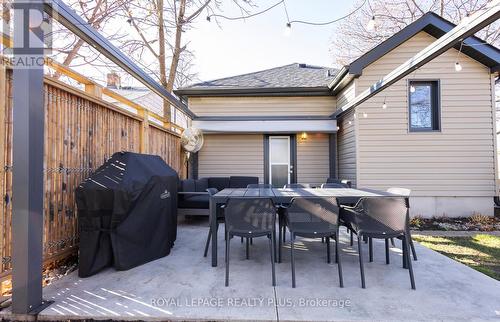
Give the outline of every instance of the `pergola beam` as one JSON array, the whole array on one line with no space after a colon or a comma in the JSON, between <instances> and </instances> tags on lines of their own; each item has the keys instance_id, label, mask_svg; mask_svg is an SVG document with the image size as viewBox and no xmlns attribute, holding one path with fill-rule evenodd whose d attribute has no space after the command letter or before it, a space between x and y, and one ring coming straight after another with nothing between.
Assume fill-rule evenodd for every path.
<instances>
[{"instance_id":1,"label":"pergola beam","mask_svg":"<svg viewBox=\"0 0 500 322\"><path fill-rule=\"evenodd\" d=\"M395 83L414 71L453 47L457 43L474 34L500 18L500 0L493 0L485 10L476 12L467 19L463 21L450 31L441 37L407 61L381 79L357 96L350 102L338 109L331 117L336 118L366 101L391 85Z\"/></svg>"}]
</instances>

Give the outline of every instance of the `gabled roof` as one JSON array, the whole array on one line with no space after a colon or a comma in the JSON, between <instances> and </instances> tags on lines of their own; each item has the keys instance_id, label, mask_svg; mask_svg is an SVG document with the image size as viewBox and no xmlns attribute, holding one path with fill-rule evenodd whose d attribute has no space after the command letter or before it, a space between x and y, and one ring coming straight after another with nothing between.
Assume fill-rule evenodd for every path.
<instances>
[{"instance_id":1,"label":"gabled roof","mask_svg":"<svg viewBox=\"0 0 500 322\"><path fill-rule=\"evenodd\" d=\"M432 12L427 13L375 47L358 58L345 67L339 72L337 77L330 83L329 88L341 88L348 83L343 76L358 77L361 75L364 68L385 55L418 33L424 31L436 38L439 38L457 26L451 22ZM462 52L486 66L495 72L500 70L500 50L494 46L488 44L483 40L475 36L466 38L462 47ZM457 49L461 48L459 42L455 47Z\"/></svg>"},{"instance_id":2,"label":"gabled roof","mask_svg":"<svg viewBox=\"0 0 500 322\"><path fill-rule=\"evenodd\" d=\"M328 89L327 85L333 80L338 70L330 68L296 63L291 64L264 70L245 74L198 83L174 91L177 95L216 94L238 94L290 92L322 92L326 93Z\"/></svg>"}]
</instances>

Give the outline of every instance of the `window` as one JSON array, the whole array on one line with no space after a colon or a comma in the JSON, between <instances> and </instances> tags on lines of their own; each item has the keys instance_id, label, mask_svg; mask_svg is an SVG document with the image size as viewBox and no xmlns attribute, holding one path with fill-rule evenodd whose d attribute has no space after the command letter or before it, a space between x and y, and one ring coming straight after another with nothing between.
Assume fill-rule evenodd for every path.
<instances>
[{"instance_id":1,"label":"window","mask_svg":"<svg viewBox=\"0 0 500 322\"><path fill-rule=\"evenodd\" d=\"M438 81L409 81L409 129L414 132L429 131L436 131L440 130L439 109L439 85Z\"/></svg>"}]
</instances>

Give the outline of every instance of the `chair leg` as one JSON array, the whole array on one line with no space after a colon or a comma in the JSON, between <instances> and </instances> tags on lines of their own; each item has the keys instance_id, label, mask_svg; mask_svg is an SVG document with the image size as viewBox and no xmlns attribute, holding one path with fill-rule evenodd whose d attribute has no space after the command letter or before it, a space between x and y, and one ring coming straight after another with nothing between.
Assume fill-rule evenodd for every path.
<instances>
[{"instance_id":1,"label":"chair leg","mask_svg":"<svg viewBox=\"0 0 500 322\"><path fill-rule=\"evenodd\" d=\"M353 239L353 231L349 229L350 233L350 246L352 247L354 242Z\"/></svg>"},{"instance_id":2,"label":"chair leg","mask_svg":"<svg viewBox=\"0 0 500 322\"><path fill-rule=\"evenodd\" d=\"M373 238L370 237L368 240L369 242L369 262L373 262Z\"/></svg>"},{"instance_id":3,"label":"chair leg","mask_svg":"<svg viewBox=\"0 0 500 322\"><path fill-rule=\"evenodd\" d=\"M226 269L225 284L226 288L229 284L229 262L230 244L231 236L226 236Z\"/></svg>"},{"instance_id":4,"label":"chair leg","mask_svg":"<svg viewBox=\"0 0 500 322\"><path fill-rule=\"evenodd\" d=\"M409 228L407 231L408 239L411 250L413 257L414 260L417 261L417 257L413 241L411 235Z\"/></svg>"},{"instance_id":5,"label":"chair leg","mask_svg":"<svg viewBox=\"0 0 500 322\"><path fill-rule=\"evenodd\" d=\"M338 230L335 236L335 263L338 263L339 259L339 254L338 239L339 239L338 234L339 236L339 232Z\"/></svg>"},{"instance_id":6,"label":"chair leg","mask_svg":"<svg viewBox=\"0 0 500 322\"><path fill-rule=\"evenodd\" d=\"M402 260L403 268L407 269L408 268L407 263L407 258L406 258L408 255L408 249L407 244L404 239L404 236L402 239Z\"/></svg>"},{"instance_id":7,"label":"chair leg","mask_svg":"<svg viewBox=\"0 0 500 322\"><path fill-rule=\"evenodd\" d=\"M208 251L209 246L212 232L210 227L209 230L208 236L206 242L204 253L204 257L207 257Z\"/></svg>"},{"instance_id":8,"label":"chair leg","mask_svg":"<svg viewBox=\"0 0 500 322\"><path fill-rule=\"evenodd\" d=\"M272 235L268 236L269 240L270 251L272 268L272 285L275 286L276 286L275 269L275 260L274 256L275 250L275 243L274 241L275 237L273 233Z\"/></svg>"},{"instance_id":9,"label":"chair leg","mask_svg":"<svg viewBox=\"0 0 500 322\"><path fill-rule=\"evenodd\" d=\"M416 289L414 277L411 260L411 256L408 254L407 253L406 259L410 277L411 287L414 291ZM406 248L408 249L409 240L408 240L406 236L404 237L403 238L403 242L408 245L407 246Z\"/></svg>"},{"instance_id":10,"label":"chair leg","mask_svg":"<svg viewBox=\"0 0 500 322\"><path fill-rule=\"evenodd\" d=\"M361 240L362 237L359 235L357 236L358 246L358 251L360 268L361 280L362 284L362 288L365 288L365 279L363 263L362 249Z\"/></svg>"},{"instance_id":11,"label":"chair leg","mask_svg":"<svg viewBox=\"0 0 500 322\"><path fill-rule=\"evenodd\" d=\"M281 254L282 250L282 242L283 244L282 238L283 234L282 225L281 219L279 220L279 224L278 231L279 229L278 236L278 251L277 262L280 263L281 263L281 258L282 258Z\"/></svg>"},{"instance_id":12,"label":"chair leg","mask_svg":"<svg viewBox=\"0 0 500 322\"><path fill-rule=\"evenodd\" d=\"M389 247L389 240L387 239L385 239L385 250L386 260L386 264L390 264Z\"/></svg>"},{"instance_id":13,"label":"chair leg","mask_svg":"<svg viewBox=\"0 0 500 322\"><path fill-rule=\"evenodd\" d=\"M250 238L246 238L246 258L248 261L249 257L249 246Z\"/></svg>"},{"instance_id":14,"label":"chair leg","mask_svg":"<svg viewBox=\"0 0 500 322\"><path fill-rule=\"evenodd\" d=\"M338 265L338 271L339 275L340 287L343 288L343 278L341 262L339 254L339 233L337 230L337 233L335 235L335 244L336 258L336 262Z\"/></svg>"},{"instance_id":15,"label":"chair leg","mask_svg":"<svg viewBox=\"0 0 500 322\"><path fill-rule=\"evenodd\" d=\"M296 287L295 278L295 269L294 252L294 238L295 240L293 233L291 233L291 242L290 240L291 246L291 260L292 278L292 288L294 288Z\"/></svg>"},{"instance_id":16,"label":"chair leg","mask_svg":"<svg viewBox=\"0 0 500 322\"><path fill-rule=\"evenodd\" d=\"M327 251L327 263L330 264L331 262L331 254L330 245L330 241L329 237L325 237L327 238L322 238L326 241Z\"/></svg>"}]
</instances>

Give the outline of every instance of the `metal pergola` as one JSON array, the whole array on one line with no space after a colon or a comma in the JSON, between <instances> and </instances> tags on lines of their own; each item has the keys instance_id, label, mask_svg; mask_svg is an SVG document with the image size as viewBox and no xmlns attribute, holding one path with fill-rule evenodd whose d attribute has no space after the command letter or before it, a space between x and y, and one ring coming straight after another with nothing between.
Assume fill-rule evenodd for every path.
<instances>
[{"instance_id":1,"label":"metal pergola","mask_svg":"<svg viewBox=\"0 0 500 322\"><path fill-rule=\"evenodd\" d=\"M14 127L13 138L13 216L12 225L13 247L13 281L12 312L19 314L37 314L49 303L42 301L43 194L44 136L43 66L35 66L28 69L14 67L13 82ZM54 19L83 39L116 64L135 77L154 92L191 117L196 117L187 107L167 91L93 28L82 20L77 14L60 0L14 0L14 6L48 13ZM360 104L444 52L463 39L475 33L500 18L500 0L494 0L483 10L475 14L416 55L359 95L338 113L341 113ZM43 57L43 49L31 48L31 44L26 43L30 32L43 40L43 30L39 28L28 28L24 21L26 10L14 13L14 44L22 40L26 45L14 50L14 58L32 58Z\"/></svg>"}]
</instances>

